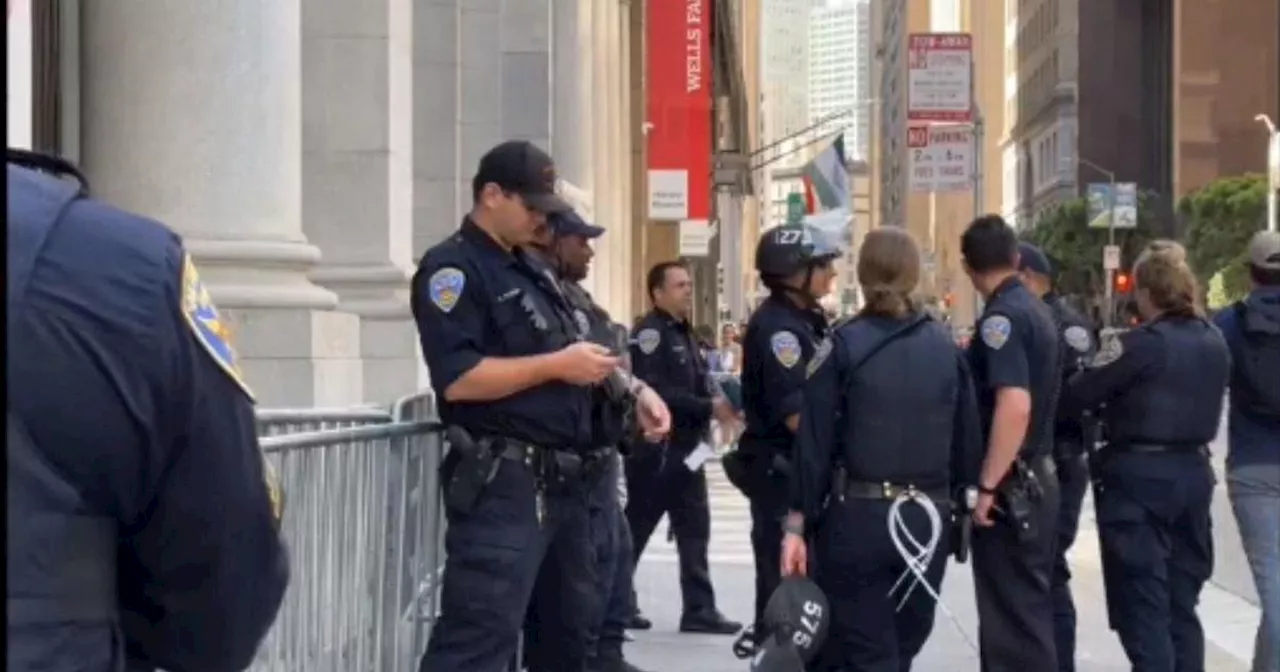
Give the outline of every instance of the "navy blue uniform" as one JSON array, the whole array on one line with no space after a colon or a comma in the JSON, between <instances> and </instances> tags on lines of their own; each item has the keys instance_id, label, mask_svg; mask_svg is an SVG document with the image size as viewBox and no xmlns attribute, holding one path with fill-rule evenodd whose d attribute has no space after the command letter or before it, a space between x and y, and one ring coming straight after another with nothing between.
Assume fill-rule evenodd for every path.
<instances>
[{"instance_id":1,"label":"navy blue uniform","mask_svg":"<svg viewBox=\"0 0 1280 672\"><path fill-rule=\"evenodd\" d=\"M754 632L763 633L764 608L780 581L780 555L782 539L782 519L787 512L786 477L794 435L785 420L801 411L805 370L819 343L825 338L829 326L822 311L803 309L784 293L773 293L750 317L743 340L742 392L745 428L737 450L753 482L749 494L752 522L751 540L756 570Z\"/></svg>"},{"instance_id":2,"label":"navy blue uniform","mask_svg":"<svg viewBox=\"0 0 1280 672\"><path fill-rule=\"evenodd\" d=\"M1098 475L1101 491L1094 494L1110 620L1136 672L1204 669L1204 636L1195 610L1202 586L1213 572L1213 552L1210 512L1215 480L1206 445L1216 437L1230 371L1230 355L1220 331L1200 318L1168 317L1158 319L1104 343L1089 370L1073 377L1068 389L1071 404L1079 409L1107 405L1102 416L1109 435Z\"/></svg>"},{"instance_id":3,"label":"navy blue uniform","mask_svg":"<svg viewBox=\"0 0 1280 672\"><path fill-rule=\"evenodd\" d=\"M1027 476L1020 475L1017 463L998 488L1009 493L1016 489L1031 494L1028 523L1035 534L1020 538L1013 520L997 512L997 525L975 531L972 552L980 625L979 634L983 669L989 672L1019 672L1057 669L1051 584L1059 503L1059 491L1053 458L1053 433L1062 375L1060 337L1048 306L1031 293L1015 276L1004 281L988 299L969 352L984 428L984 445L989 445L996 395L1001 388L1018 388L1029 391L1032 403L1031 416L1018 460ZM996 503L1008 512L1007 495L999 496Z\"/></svg>"},{"instance_id":4,"label":"navy blue uniform","mask_svg":"<svg viewBox=\"0 0 1280 672\"><path fill-rule=\"evenodd\" d=\"M162 225L86 197L74 184L9 164L7 168L8 206L7 333L8 399L8 545L12 551L7 568L8 670L73 671L244 669L274 619L288 583L288 558L278 533L280 493L257 445L252 398L241 380L230 344L179 237Z\"/></svg>"},{"instance_id":5,"label":"navy blue uniform","mask_svg":"<svg viewBox=\"0 0 1280 672\"><path fill-rule=\"evenodd\" d=\"M622 510L618 488L620 460L610 459L608 467L592 491L590 502L592 547L595 555L597 610L591 618L586 635L588 669L595 670L612 669L620 664L626 628L634 609L632 602L632 579L631 534ZM545 565L536 586L526 625L525 661L530 671L553 670L557 634L563 626L556 582ZM625 341L617 344L616 327L608 313L594 302L590 294L577 284L565 281L561 286L572 307L579 329L594 342L625 347ZM612 435L598 437L603 446L614 448L626 438L620 433L627 428L619 419L597 417L597 434L605 427ZM594 411L598 415L612 412L608 404L597 398Z\"/></svg>"},{"instance_id":6,"label":"navy blue uniform","mask_svg":"<svg viewBox=\"0 0 1280 672\"><path fill-rule=\"evenodd\" d=\"M886 524L894 501L909 492L919 492L940 510L941 526L933 530L924 510L908 502L901 507L904 525L924 544L935 532L942 537L925 573L934 590L940 589L948 554L949 499L956 486L975 482L982 455L981 428L972 380L966 363L946 327L922 315L903 318L863 317L838 326L809 365L810 375L803 392L800 429L797 436L789 505L816 526L815 548L816 579L833 609L827 642L813 669L897 672L908 669L932 631L935 601L925 588L892 590L908 566L893 544Z\"/></svg>"},{"instance_id":7,"label":"navy blue uniform","mask_svg":"<svg viewBox=\"0 0 1280 672\"><path fill-rule=\"evenodd\" d=\"M651 386L668 405L673 425L664 449L643 449L626 461L629 500L625 510L633 535L633 562L637 563L663 514L668 515L677 544L684 614L687 618L715 614L715 599L708 566L708 548L710 536L710 515L706 477L703 468L691 472L684 460L707 435L712 409L708 368L688 323L654 308L640 320L633 331L630 351L633 374Z\"/></svg>"},{"instance_id":8,"label":"navy blue uniform","mask_svg":"<svg viewBox=\"0 0 1280 672\"><path fill-rule=\"evenodd\" d=\"M1069 583L1071 576L1067 555L1077 535L1084 496L1088 488L1089 476L1084 446L1085 437L1081 414L1069 408L1066 399L1061 398L1055 419L1054 454L1061 494L1056 534L1056 547L1052 579L1056 648L1059 672L1075 672L1076 611ZM1046 294L1043 299L1050 309L1061 338L1063 382L1082 370L1097 352L1089 322L1058 295Z\"/></svg>"},{"instance_id":9,"label":"navy blue uniform","mask_svg":"<svg viewBox=\"0 0 1280 672\"><path fill-rule=\"evenodd\" d=\"M578 338L576 323L549 269L521 251L508 252L467 217L459 232L427 251L414 278L412 305L443 424L463 427L476 441L490 441L499 456L498 467L469 513L447 507L446 560L441 597L441 613L419 668L425 672L500 672L514 655L533 588L544 558L550 563L561 587L559 601L565 623L556 669L578 672L586 668L584 635L594 600L594 566L590 547L587 493L584 488L548 488L546 482L557 451L584 456L592 452L591 389L558 382L540 385L495 401L450 403L444 396L450 386L487 357L512 358L555 352Z\"/></svg>"}]
</instances>

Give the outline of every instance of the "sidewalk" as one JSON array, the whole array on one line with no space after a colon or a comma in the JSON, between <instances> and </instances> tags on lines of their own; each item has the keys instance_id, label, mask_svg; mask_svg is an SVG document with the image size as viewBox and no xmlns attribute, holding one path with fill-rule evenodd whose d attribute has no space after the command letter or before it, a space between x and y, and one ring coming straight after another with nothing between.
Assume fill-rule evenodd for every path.
<instances>
[{"instance_id":1,"label":"sidewalk","mask_svg":"<svg viewBox=\"0 0 1280 672\"><path fill-rule=\"evenodd\" d=\"M735 659L729 649L734 638L677 633L680 606L677 563L663 525L655 534L635 576L641 609L656 623L652 631L635 633L637 641L628 646L628 659L649 672L745 672L749 663ZM749 522L744 503L734 490L726 489L716 468L708 468L713 505L712 574L721 611L734 620L749 621L754 597L754 579L748 540ZM1071 550L1078 619L1077 672L1127 672L1130 668L1114 634L1108 629L1091 501L1086 501L1079 542ZM1206 669L1211 672L1247 672L1259 611L1253 604L1210 583L1202 594L1200 613L1208 639ZM978 669L977 656L951 620L939 608L933 634L917 662L914 672L964 672ZM943 600L971 638L976 638L976 611L970 566L951 564L942 591Z\"/></svg>"}]
</instances>

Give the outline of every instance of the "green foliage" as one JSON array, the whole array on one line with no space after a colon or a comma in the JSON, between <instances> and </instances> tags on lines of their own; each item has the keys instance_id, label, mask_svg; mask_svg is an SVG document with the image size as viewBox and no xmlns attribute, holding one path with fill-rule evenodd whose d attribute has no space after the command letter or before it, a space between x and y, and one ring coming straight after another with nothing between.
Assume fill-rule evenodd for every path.
<instances>
[{"instance_id":1,"label":"green foliage","mask_svg":"<svg viewBox=\"0 0 1280 672\"><path fill-rule=\"evenodd\" d=\"M1220 295L1211 294L1212 300L1222 300L1224 305L1242 297L1250 290L1245 257L1249 238L1264 225L1266 181L1262 175L1251 174L1219 179L1184 197L1177 208L1187 225L1187 244L1189 261L1204 287L1212 288L1211 280L1220 275Z\"/></svg>"},{"instance_id":2,"label":"green foliage","mask_svg":"<svg viewBox=\"0 0 1280 672\"><path fill-rule=\"evenodd\" d=\"M1105 272L1102 266L1103 250L1108 240L1108 232L1104 229L1091 229L1087 227L1088 217L1086 199L1078 198L1063 203L1045 213L1030 229L1024 231L1023 239L1041 248L1052 261L1055 271L1054 286L1058 293L1092 299L1105 294ZM1116 244L1121 246L1122 268L1128 268L1140 252L1155 234L1155 224L1144 204L1145 198L1139 201L1138 227L1131 230L1117 229L1115 233Z\"/></svg>"}]
</instances>

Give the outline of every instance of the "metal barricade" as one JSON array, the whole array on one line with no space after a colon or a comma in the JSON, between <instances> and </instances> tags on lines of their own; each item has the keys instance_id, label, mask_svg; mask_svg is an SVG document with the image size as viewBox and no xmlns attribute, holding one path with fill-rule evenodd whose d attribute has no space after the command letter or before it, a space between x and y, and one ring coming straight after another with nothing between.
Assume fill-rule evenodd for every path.
<instances>
[{"instance_id":1,"label":"metal barricade","mask_svg":"<svg viewBox=\"0 0 1280 672\"><path fill-rule=\"evenodd\" d=\"M393 420L391 412L385 408L370 405L346 408L259 409L256 413L257 433L259 437L273 436L389 423Z\"/></svg>"},{"instance_id":2,"label":"metal barricade","mask_svg":"<svg viewBox=\"0 0 1280 672\"><path fill-rule=\"evenodd\" d=\"M265 418L276 427L295 426L301 421L375 423L370 425L263 437L260 445L279 472L286 499L283 534L291 554L291 583L276 622L260 649L252 672L413 672L425 647L428 631L436 612L439 573L443 562L443 521L438 470L444 446L438 423L428 420L391 421L388 412L344 412L336 417L319 410L312 413L284 412Z\"/></svg>"}]
</instances>

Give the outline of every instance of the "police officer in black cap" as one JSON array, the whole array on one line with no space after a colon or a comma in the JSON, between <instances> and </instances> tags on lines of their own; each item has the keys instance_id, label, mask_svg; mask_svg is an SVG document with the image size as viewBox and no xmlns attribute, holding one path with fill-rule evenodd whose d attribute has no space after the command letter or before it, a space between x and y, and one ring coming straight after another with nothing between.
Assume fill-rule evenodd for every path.
<instances>
[{"instance_id":1,"label":"police officer in black cap","mask_svg":"<svg viewBox=\"0 0 1280 672\"><path fill-rule=\"evenodd\" d=\"M1012 229L999 216L989 215L975 219L960 238L965 267L976 289L987 302L968 353L976 382L986 448L974 509L973 566L979 611L981 660L986 672L1020 672L1057 669L1051 588L1059 495L1053 451L1054 416L1061 392L1062 356L1059 331L1048 306L1029 291L1018 275L1018 243Z\"/></svg>"},{"instance_id":2,"label":"police officer in black cap","mask_svg":"<svg viewBox=\"0 0 1280 672\"><path fill-rule=\"evenodd\" d=\"M1061 498L1056 529L1056 547L1052 583L1054 610L1056 650L1060 672L1075 672L1076 613L1069 583L1071 576L1066 554L1077 536L1082 505L1089 481L1089 475L1084 445L1085 435L1080 414L1069 409L1062 398L1056 412L1054 432L1054 455L1061 492ZM1063 371L1063 382L1080 371L1096 352L1091 328L1087 320L1053 290L1051 266L1043 251L1028 243L1020 243L1019 248L1019 272L1024 285L1049 306L1061 339Z\"/></svg>"},{"instance_id":3,"label":"police officer in black cap","mask_svg":"<svg viewBox=\"0 0 1280 672\"><path fill-rule=\"evenodd\" d=\"M283 495L257 444L252 396L241 375L227 331L178 235L163 225L92 198L77 168L61 160L9 149L7 156L7 277L8 471L7 670L226 670L246 668L276 615L288 582L288 558L278 531Z\"/></svg>"},{"instance_id":4,"label":"police officer in black cap","mask_svg":"<svg viewBox=\"0 0 1280 672\"><path fill-rule=\"evenodd\" d=\"M693 294L692 278L687 268L677 262L662 262L651 267L645 280L653 309L639 320L633 332L630 354L634 374L653 387L666 403L672 415L672 431L665 445L642 446L626 463L626 478L629 486L626 513L633 535L633 560L637 563L659 521L667 514L674 534L680 563L680 580L683 602L680 631L692 633L735 634L742 625L727 619L717 610L708 561L708 548L710 540L710 513L705 471L693 454L706 439L712 417L732 433L739 416L709 376L708 367L689 326Z\"/></svg>"},{"instance_id":5,"label":"police officer in black cap","mask_svg":"<svg viewBox=\"0 0 1280 672\"><path fill-rule=\"evenodd\" d=\"M668 431L670 419L666 406L650 387L620 371L615 374L624 385L612 388L607 385L596 387L593 404L595 443L605 448L607 457L590 498L592 543L596 558L598 610L587 623L588 668L594 672L640 672L623 657L624 632L633 612L631 536L621 504L618 485L621 457L614 451L632 438L634 413L639 412L646 431L655 436ZM594 251L590 242L605 233L604 228L587 223L578 213L572 211L550 215L546 225L539 228L530 248L555 271L583 337L621 353L627 349L627 329L615 323L580 284L586 277ZM537 583L526 626L525 663L530 672L555 671L557 629L563 626L562 609L557 600L557 588L563 578L556 575L554 563L545 563Z\"/></svg>"},{"instance_id":6,"label":"police officer in black cap","mask_svg":"<svg viewBox=\"0 0 1280 672\"><path fill-rule=\"evenodd\" d=\"M1136 671L1202 670L1205 662L1204 635L1196 610L1201 589L1214 570L1210 508L1216 481L1207 447L1217 434L1230 373L1230 354L1221 332L1206 321L1198 304L1200 293L1195 275L1186 263L1186 251L1176 243L1157 240L1140 255L1134 267L1135 297L1144 325L1102 343L1088 370L1071 379L1067 399L1074 409L1090 409L1106 403L1101 415L1109 434L1094 480L1099 537L1110 621Z\"/></svg>"},{"instance_id":7,"label":"police officer in black cap","mask_svg":"<svg viewBox=\"0 0 1280 672\"><path fill-rule=\"evenodd\" d=\"M805 535L810 535L816 557L816 582L831 602L831 631L813 669L894 672L908 669L932 630L936 602L949 552L950 501L956 488L973 484L981 456L980 423L973 385L966 362L948 330L911 301L921 270L920 250L908 233L901 228L885 227L868 232L860 248L857 275L867 302L855 319L837 326L809 363L796 442L782 560L783 575L804 575L808 569Z\"/></svg>"},{"instance_id":8,"label":"police officer in black cap","mask_svg":"<svg viewBox=\"0 0 1280 672\"><path fill-rule=\"evenodd\" d=\"M473 205L457 233L425 252L412 284L412 305L425 358L451 444L442 471L448 522L440 614L420 666L424 672L500 672L512 658L539 570L545 557L565 580L558 597L566 626L556 648L560 655L557 669L580 672L586 668L585 634L595 598L595 570L590 543L587 465L603 455L595 440L592 416L593 387L617 370L619 359L604 346L580 339L579 327L551 269L523 250L548 215L571 209L555 191L556 173L550 156L530 143L514 140L494 147L482 157L472 184Z\"/></svg>"},{"instance_id":9,"label":"police officer in black cap","mask_svg":"<svg viewBox=\"0 0 1280 672\"><path fill-rule=\"evenodd\" d=\"M818 228L802 224L786 224L765 232L757 243L755 267L770 295L751 316L743 340L742 388L745 428L737 449L725 456L723 464L728 477L750 500L752 522L751 541L756 567L755 622L735 645L735 653L744 658L753 654L752 639L763 632L762 621L765 607L780 579L781 522L786 512L786 480L795 432L798 427L805 366L828 331L827 319L818 301L830 292L835 275L833 264L843 251Z\"/></svg>"}]
</instances>

